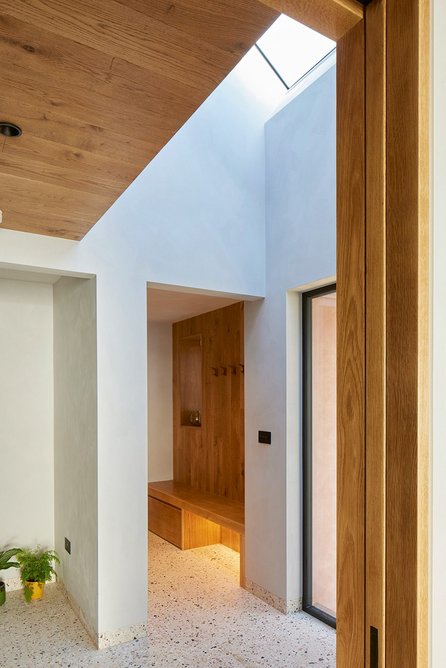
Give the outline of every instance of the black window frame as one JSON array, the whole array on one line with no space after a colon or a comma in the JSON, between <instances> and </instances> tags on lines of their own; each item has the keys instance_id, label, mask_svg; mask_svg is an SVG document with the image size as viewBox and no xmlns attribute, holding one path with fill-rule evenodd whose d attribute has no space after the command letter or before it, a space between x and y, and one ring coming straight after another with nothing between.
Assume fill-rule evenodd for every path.
<instances>
[{"instance_id":1,"label":"black window frame","mask_svg":"<svg viewBox=\"0 0 446 668\"><path fill-rule=\"evenodd\" d=\"M336 282L302 293L302 460L303 474L302 478L303 490L303 597L302 607L304 611L333 628L336 628L336 618L325 611L318 608L312 604L312 483L312 300L316 297L326 294L336 293Z\"/></svg>"}]
</instances>

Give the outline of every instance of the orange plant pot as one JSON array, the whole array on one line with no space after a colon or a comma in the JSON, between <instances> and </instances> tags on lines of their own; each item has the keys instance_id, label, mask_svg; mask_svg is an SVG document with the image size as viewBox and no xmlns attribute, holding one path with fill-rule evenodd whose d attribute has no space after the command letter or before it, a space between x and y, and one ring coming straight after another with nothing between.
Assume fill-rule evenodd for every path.
<instances>
[{"instance_id":1,"label":"orange plant pot","mask_svg":"<svg viewBox=\"0 0 446 668\"><path fill-rule=\"evenodd\" d=\"M39 600L42 598L44 590L44 582L26 582L25 586L30 592L31 590L31 595L30 600Z\"/></svg>"}]
</instances>

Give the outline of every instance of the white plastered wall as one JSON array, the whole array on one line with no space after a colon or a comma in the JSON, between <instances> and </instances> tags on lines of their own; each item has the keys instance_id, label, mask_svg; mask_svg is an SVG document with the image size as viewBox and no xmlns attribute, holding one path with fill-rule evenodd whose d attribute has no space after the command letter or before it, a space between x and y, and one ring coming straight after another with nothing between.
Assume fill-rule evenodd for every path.
<instances>
[{"instance_id":1,"label":"white plastered wall","mask_svg":"<svg viewBox=\"0 0 446 668\"><path fill-rule=\"evenodd\" d=\"M248 580L278 597L283 607L292 610L299 607L301 596L301 474L300 425L300 298L295 289L333 282L335 271L336 205L335 154L335 70L333 57L330 68L309 84L266 124L266 299L260 303L246 304L245 313L246 492L246 573ZM272 445L257 444L257 430L272 431Z\"/></svg>"},{"instance_id":2,"label":"white plastered wall","mask_svg":"<svg viewBox=\"0 0 446 668\"><path fill-rule=\"evenodd\" d=\"M96 288L94 279L85 279L62 277L54 285L54 474L55 479L54 506L56 548L61 560L58 572L70 596L75 598L77 607L88 629L94 637L98 612L98 585L97 578L98 560L97 445ZM65 537L71 542L71 554L65 550Z\"/></svg>"},{"instance_id":3,"label":"white plastered wall","mask_svg":"<svg viewBox=\"0 0 446 668\"><path fill-rule=\"evenodd\" d=\"M0 550L9 547L54 547L53 404L53 288L51 284L0 279L0 465L1 469L0 502ZM14 569L9 569L0 575L12 586L18 586L18 572Z\"/></svg>"}]
</instances>

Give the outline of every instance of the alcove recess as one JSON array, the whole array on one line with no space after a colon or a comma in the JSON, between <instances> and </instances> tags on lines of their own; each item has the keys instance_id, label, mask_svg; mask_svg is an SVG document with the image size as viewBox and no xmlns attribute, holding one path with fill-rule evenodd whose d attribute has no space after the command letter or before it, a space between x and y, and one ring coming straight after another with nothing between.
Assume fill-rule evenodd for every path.
<instances>
[{"instance_id":1,"label":"alcove recess","mask_svg":"<svg viewBox=\"0 0 446 668\"><path fill-rule=\"evenodd\" d=\"M201 427L202 401L202 355L202 338L201 334L182 337L178 340L179 386L180 420L180 425L190 427Z\"/></svg>"},{"instance_id":2,"label":"alcove recess","mask_svg":"<svg viewBox=\"0 0 446 668\"><path fill-rule=\"evenodd\" d=\"M173 324L172 332L173 344L173 480L149 483L149 529L183 549L221 542L241 552L241 584L244 582L243 552L244 546L244 306L241 302Z\"/></svg>"}]
</instances>

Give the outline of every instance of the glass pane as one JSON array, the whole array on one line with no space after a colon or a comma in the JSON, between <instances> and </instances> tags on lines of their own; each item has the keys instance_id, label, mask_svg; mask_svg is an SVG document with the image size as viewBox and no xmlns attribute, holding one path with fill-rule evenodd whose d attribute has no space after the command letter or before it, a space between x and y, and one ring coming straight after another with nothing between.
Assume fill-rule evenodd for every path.
<instances>
[{"instance_id":1,"label":"glass pane","mask_svg":"<svg viewBox=\"0 0 446 668\"><path fill-rule=\"evenodd\" d=\"M285 15L281 15L268 30L258 41L258 45L286 83L290 87L313 67L336 46L334 42Z\"/></svg>"},{"instance_id":2,"label":"glass pane","mask_svg":"<svg viewBox=\"0 0 446 668\"><path fill-rule=\"evenodd\" d=\"M336 293L315 296L312 300L312 543L312 605L335 617L336 609Z\"/></svg>"}]
</instances>

